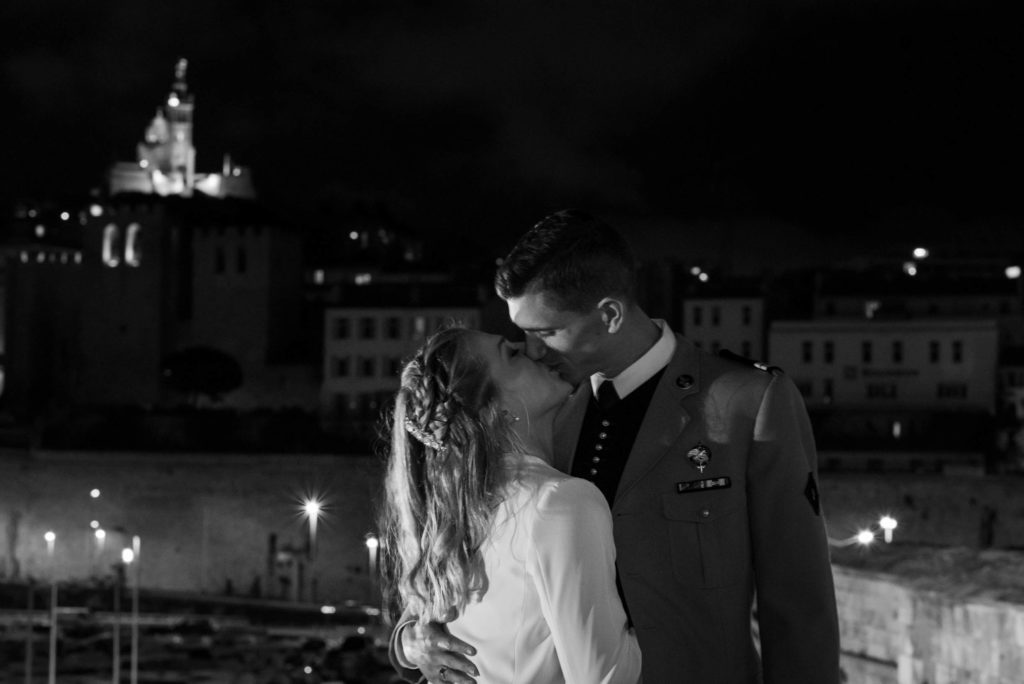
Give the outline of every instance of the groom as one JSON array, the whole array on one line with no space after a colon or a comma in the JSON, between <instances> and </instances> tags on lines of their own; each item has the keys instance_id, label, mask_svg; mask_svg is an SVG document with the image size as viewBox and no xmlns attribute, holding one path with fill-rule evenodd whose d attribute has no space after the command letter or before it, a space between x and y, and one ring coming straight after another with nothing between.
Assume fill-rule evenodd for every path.
<instances>
[{"instance_id":1,"label":"groom","mask_svg":"<svg viewBox=\"0 0 1024 684\"><path fill-rule=\"evenodd\" d=\"M613 513L620 590L643 652L643 679L649 684L684 682L691 684L836 684L839 680L838 626L828 547L818 496L816 454L806 409L793 383L780 371L734 357L705 354L661 321L651 319L634 300L634 264L624 238L604 223L580 211L562 211L545 218L519 240L496 274L496 291L507 302L510 318L526 334L528 351L579 386L560 415L555 467L594 482L607 497ZM472 648L436 627L405 623L396 629L392 653L408 678L426 675L430 681L473 682ZM751 614L756 610L761 648L751 636Z\"/></svg>"}]
</instances>

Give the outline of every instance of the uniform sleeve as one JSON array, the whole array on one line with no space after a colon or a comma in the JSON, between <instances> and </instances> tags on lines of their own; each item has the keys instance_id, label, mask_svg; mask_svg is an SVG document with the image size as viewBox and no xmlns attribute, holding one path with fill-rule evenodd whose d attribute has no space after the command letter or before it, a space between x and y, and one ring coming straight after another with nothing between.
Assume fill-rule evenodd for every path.
<instances>
[{"instance_id":1,"label":"uniform sleeve","mask_svg":"<svg viewBox=\"0 0 1024 684\"><path fill-rule=\"evenodd\" d=\"M539 501L538 514L531 528L534 555L531 563L543 614L551 631L559 661L567 684L635 684L640 677L641 657L636 638L627 630L627 620L615 586L615 553L611 517L605 498L593 484L580 479L567 479L546 490Z\"/></svg>"},{"instance_id":2,"label":"uniform sleeve","mask_svg":"<svg viewBox=\"0 0 1024 684\"><path fill-rule=\"evenodd\" d=\"M775 373L762 399L755 422L753 447L748 462L748 497L757 597L757 606L765 684L804 682L831 684L839 682L839 640L836 602L826 533L818 498L816 449L804 402L792 381L780 373Z\"/></svg>"}]
</instances>

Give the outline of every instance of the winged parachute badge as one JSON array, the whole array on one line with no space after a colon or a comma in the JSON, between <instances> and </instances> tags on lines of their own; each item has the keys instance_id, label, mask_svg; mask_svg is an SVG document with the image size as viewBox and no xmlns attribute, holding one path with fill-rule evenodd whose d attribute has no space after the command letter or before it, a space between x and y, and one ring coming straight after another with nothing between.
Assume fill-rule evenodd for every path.
<instances>
[{"instance_id":1,"label":"winged parachute badge","mask_svg":"<svg viewBox=\"0 0 1024 684\"><path fill-rule=\"evenodd\" d=\"M687 458L702 474L711 459L711 451L699 441L692 449L687 452Z\"/></svg>"}]
</instances>

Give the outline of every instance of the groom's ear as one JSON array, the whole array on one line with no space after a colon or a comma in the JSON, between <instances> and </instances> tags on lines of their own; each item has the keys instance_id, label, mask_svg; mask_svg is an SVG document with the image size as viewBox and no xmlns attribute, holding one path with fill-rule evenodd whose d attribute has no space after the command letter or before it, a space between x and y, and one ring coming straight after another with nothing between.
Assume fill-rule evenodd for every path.
<instances>
[{"instance_id":1,"label":"groom's ear","mask_svg":"<svg viewBox=\"0 0 1024 684\"><path fill-rule=\"evenodd\" d=\"M606 297L599 302L597 306L599 311L604 325L608 333L614 334L623 326L625 309L622 301L614 298Z\"/></svg>"}]
</instances>

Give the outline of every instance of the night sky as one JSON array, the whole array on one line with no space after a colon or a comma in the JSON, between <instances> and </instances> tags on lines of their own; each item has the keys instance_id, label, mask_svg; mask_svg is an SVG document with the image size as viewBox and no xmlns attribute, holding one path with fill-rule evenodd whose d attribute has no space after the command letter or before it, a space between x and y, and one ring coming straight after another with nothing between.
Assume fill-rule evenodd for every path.
<instances>
[{"instance_id":1,"label":"night sky","mask_svg":"<svg viewBox=\"0 0 1024 684\"><path fill-rule=\"evenodd\" d=\"M500 236L517 233L551 210L578 205L618 220L670 225L688 221L769 220L815 233L863 234L901 227L944 227L954 231L983 222L1017 223L1021 215L1022 42L1008 2L875 0L777 0L773 2L552 0L419 2L306 0L288 3L268 0L6 0L0 10L4 131L2 200L80 195L98 184L111 161L134 159L134 146L169 89L177 57L189 58L189 83L196 96L198 171L216 171L225 152L253 170L259 192L270 203L296 214L332 216L358 202L383 208L402 223L424 230Z\"/></svg>"}]
</instances>

